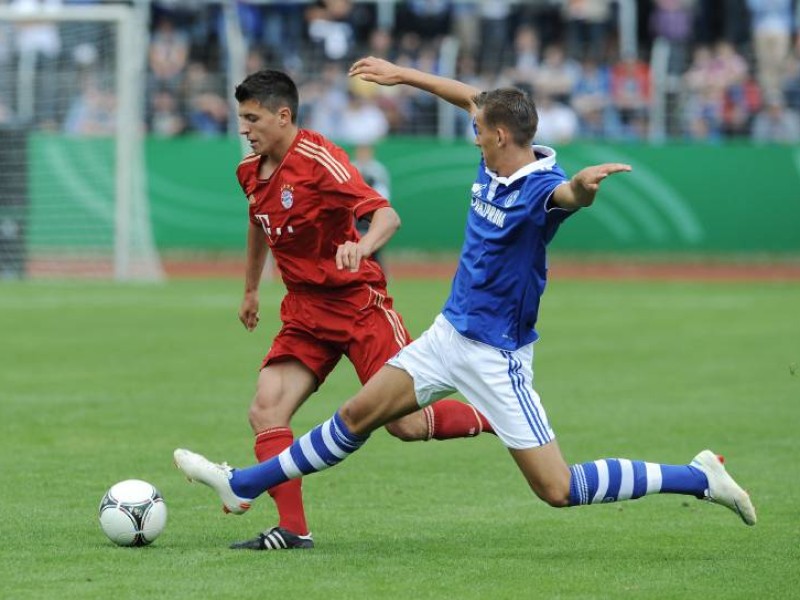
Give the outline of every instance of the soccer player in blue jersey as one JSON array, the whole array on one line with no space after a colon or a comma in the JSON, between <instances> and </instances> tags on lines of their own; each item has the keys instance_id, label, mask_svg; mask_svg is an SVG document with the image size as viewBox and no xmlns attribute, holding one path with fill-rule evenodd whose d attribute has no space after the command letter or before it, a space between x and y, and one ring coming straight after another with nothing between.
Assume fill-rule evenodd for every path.
<instances>
[{"instance_id":1,"label":"soccer player in blue jersey","mask_svg":"<svg viewBox=\"0 0 800 600\"><path fill-rule=\"evenodd\" d=\"M755 509L748 495L728 474L719 457L708 449L701 452L687 465L670 465L623 459L603 459L569 466L565 461L533 383L532 363L539 303L546 284L546 247L563 221L593 202L600 185L607 176L632 170L626 164L603 164L584 168L569 179L558 165L554 149L532 144L539 120L532 99L513 87L483 92L461 83L370 57L355 62L349 74L383 85L405 84L424 90L470 112L482 157L471 191L464 243L449 299L431 327L418 339L402 349L330 418L303 436L275 458L248 468L234 469L184 449L175 450L174 461L190 480L200 481L216 490L228 512L245 513L253 499L280 483L334 466L363 445L374 430L458 390L488 419L536 495L551 506L562 507L632 499L655 493L683 494L718 503L736 512L748 526L756 523Z\"/></svg>"}]
</instances>

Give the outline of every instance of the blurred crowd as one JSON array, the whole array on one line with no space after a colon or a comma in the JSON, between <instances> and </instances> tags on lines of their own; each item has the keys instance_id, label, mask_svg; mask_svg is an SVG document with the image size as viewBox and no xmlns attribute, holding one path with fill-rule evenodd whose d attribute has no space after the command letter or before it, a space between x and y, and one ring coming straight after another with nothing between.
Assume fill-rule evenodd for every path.
<instances>
[{"instance_id":1,"label":"blurred crowd","mask_svg":"<svg viewBox=\"0 0 800 600\"><path fill-rule=\"evenodd\" d=\"M621 52L618 2L610 0L399 0L391 5L391 27L381 26L386 21L381 2L342 0L283 0L255 2L240 0L234 6L247 51L246 73L268 66L289 71L301 88L300 123L343 143L370 144L388 133L436 135L441 107L429 95L404 87L383 88L346 78L347 67L355 57L369 54L434 73L449 74L483 89L511 85L526 89L535 97L540 115L538 142L560 145L575 140L646 140L657 90L666 102L666 135L671 138L711 141L736 138L792 143L800 141L800 0L633 0L637 6L636 52ZM150 40L147 56L146 128L157 137L193 134L212 136L234 133L235 120L231 118L231 90L225 75L228 58L223 4L188 0L153 1L150 6ZM0 34L0 65L24 44L36 44L43 61L71 60L81 65L81 93L72 99L61 122L44 123L75 133L100 133L113 125L114 102L96 67L109 50L83 42L66 49L63 41L88 38L60 35L58 29L26 25ZM651 59L656 43L670 50L665 73L652 73ZM86 3L92 0L10 0L10 4ZM458 40L454 73L447 73L449 40ZM454 126L459 135L470 135L470 122L456 113ZM0 123L9 111L0 98Z\"/></svg>"}]
</instances>

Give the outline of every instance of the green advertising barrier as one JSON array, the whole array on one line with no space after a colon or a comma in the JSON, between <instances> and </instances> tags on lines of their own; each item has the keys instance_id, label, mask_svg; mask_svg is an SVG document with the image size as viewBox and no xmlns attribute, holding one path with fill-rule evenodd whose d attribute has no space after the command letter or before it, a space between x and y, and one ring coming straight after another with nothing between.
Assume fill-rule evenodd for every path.
<instances>
[{"instance_id":1,"label":"green advertising barrier","mask_svg":"<svg viewBox=\"0 0 800 600\"><path fill-rule=\"evenodd\" d=\"M800 147L671 144L666 146L573 144L557 148L559 162L570 175L585 165L607 162L631 163L634 172L607 179L594 206L566 222L555 243L557 249L595 252L800 253ZM237 139L148 139L146 157L151 219L157 246L162 250L241 250L244 246L247 206L234 175L241 148ZM478 150L466 141L444 142L429 139L405 138L387 140L378 147L377 156L391 172L392 201L404 224L391 243L392 250L451 251L460 247L471 185L477 168ZM64 140L50 136L31 143L31 173L46 173L63 187L83 189L96 210L110 211L91 198L92 186L109 186L108 178L80 183L68 166L68 156L80 153L85 144L101 144L99 140ZM36 181L32 181L31 235L37 235L37 220L45 216L36 209ZM84 197L75 210L89 210ZM61 166L52 163L53 155L61 155Z\"/></svg>"},{"instance_id":2,"label":"green advertising barrier","mask_svg":"<svg viewBox=\"0 0 800 600\"><path fill-rule=\"evenodd\" d=\"M572 174L583 165L600 162L624 162L633 165L633 173L613 177L606 181L595 205L565 226L557 241L560 248L584 250L653 252L666 251L705 253L797 252L800 248L800 149L791 147L758 147L747 144L719 146L679 144L661 147L580 145L567 147L560 153L559 162Z\"/></svg>"},{"instance_id":3,"label":"green advertising barrier","mask_svg":"<svg viewBox=\"0 0 800 600\"><path fill-rule=\"evenodd\" d=\"M149 139L146 145L146 158L151 217L153 222L156 245L163 250L239 250L244 248L248 214L248 204L237 181L235 170L242 157L239 139L212 139L180 138L176 139Z\"/></svg>"}]
</instances>

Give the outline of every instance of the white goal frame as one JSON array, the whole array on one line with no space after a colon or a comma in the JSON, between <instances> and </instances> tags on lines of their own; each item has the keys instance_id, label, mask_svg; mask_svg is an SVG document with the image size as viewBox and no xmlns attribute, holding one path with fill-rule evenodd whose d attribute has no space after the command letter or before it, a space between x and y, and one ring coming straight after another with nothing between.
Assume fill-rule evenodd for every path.
<instances>
[{"instance_id":1,"label":"white goal frame","mask_svg":"<svg viewBox=\"0 0 800 600\"><path fill-rule=\"evenodd\" d=\"M68 22L104 22L116 25L116 85L117 107L116 114L113 276L117 281L140 280L161 280L164 275L152 237L145 180L142 125L144 108L145 51L141 44L147 45L149 40L145 19L135 6L121 5L46 5L35 10L24 10L11 6L0 6L0 21L15 23L27 23L41 21ZM134 241L131 232L137 226L145 239L146 251L153 255L146 257L147 265L145 269L136 269L131 261ZM137 212L133 210L138 199Z\"/></svg>"}]
</instances>

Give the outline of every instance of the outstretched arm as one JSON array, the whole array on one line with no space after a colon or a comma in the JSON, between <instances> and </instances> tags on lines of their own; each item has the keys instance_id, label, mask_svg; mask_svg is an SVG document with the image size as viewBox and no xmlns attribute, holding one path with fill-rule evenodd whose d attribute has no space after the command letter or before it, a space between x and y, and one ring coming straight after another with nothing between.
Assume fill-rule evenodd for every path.
<instances>
[{"instance_id":1,"label":"outstretched arm","mask_svg":"<svg viewBox=\"0 0 800 600\"><path fill-rule=\"evenodd\" d=\"M584 168L573 176L569 183L558 186L553 193L553 203L558 207L571 210L589 206L592 204L601 182L610 175L622 172L628 172L632 170L630 165L619 163L608 163Z\"/></svg>"},{"instance_id":2,"label":"outstretched arm","mask_svg":"<svg viewBox=\"0 0 800 600\"><path fill-rule=\"evenodd\" d=\"M357 60L350 68L348 75L352 77L359 76L364 80L386 86L405 84L431 93L472 114L476 113L476 109L473 99L481 90L455 80L438 76L407 67L401 67L385 60L373 57L368 57Z\"/></svg>"}]
</instances>

